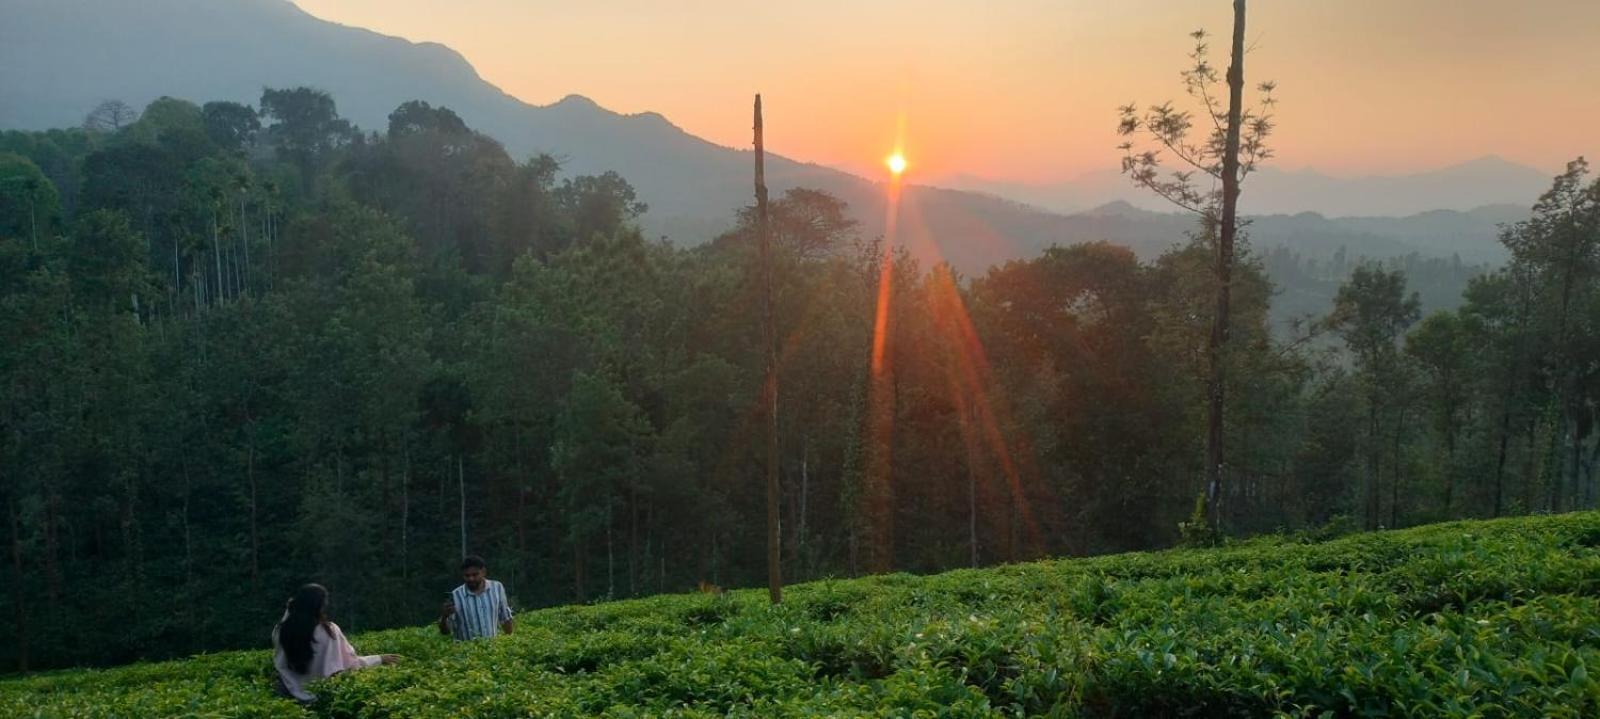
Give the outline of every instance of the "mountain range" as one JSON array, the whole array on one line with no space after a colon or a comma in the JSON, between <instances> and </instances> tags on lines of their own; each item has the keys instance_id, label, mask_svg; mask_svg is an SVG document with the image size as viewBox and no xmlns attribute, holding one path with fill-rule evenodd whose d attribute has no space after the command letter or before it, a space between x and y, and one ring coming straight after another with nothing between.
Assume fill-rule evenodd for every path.
<instances>
[{"instance_id":1,"label":"mountain range","mask_svg":"<svg viewBox=\"0 0 1600 719\"><path fill-rule=\"evenodd\" d=\"M1506 204L1528 205L1551 184L1550 174L1491 155L1447 167L1411 174L1346 178L1334 177L1311 170L1288 171L1265 165L1246 179L1241 197L1241 211L1250 214L1294 214L1310 211L1326 216L1405 216L1436 210L1471 210L1485 205ZM1054 212L1072 213L1119 200L1148 209L1166 210L1164 201L1132 185L1118 170L1101 170L1059 183L1022 183L987 180L969 175L949 177L939 183L952 188L987 193L1029 203Z\"/></svg>"},{"instance_id":2,"label":"mountain range","mask_svg":"<svg viewBox=\"0 0 1600 719\"><path fill-rule=\"evenodd\" d=\"M559 157L569 175L616 170L631 182L651 209L641 220L646 233L689 244L705 241L730 226L736 209L750 202L752 153L699 139L657 113L618 114L576 94L544 107L523 102L485 81L462 55L440 44L410 41L318 19L285 0L0 0L0 129L39 129L76 125L96 103L117 98L136 108L160 96L255 103L263 87L313 86L330 92L343 115L367 130L386 127L388 113L405 100L420 99L452 108L472 127L500 140L516 158L544 151ZM1248 179L1243 209L1256 215L1249 231L1257 246L1288 245L1310 256L1328 255L1343 246L1351 254L1375 256L1415 253L1489 262L1501 259L1494 226L1517 219L1549 181L1541 172L1495 158L1486 158L1428 174L1350 179L1266 169ZM1101 239L1127 244L1147 257L1182 239L1195 224L1189 216L1152 211L1157 205L1110 170L1067 183L1034 186L951 177L948 187L909 186L904 192L899 236L923 259L945 259L970 274L1007 259L1030 256L1049 245ZM883 184L838 170L769 154L766 174L774 193L800 185L825 190L848 202L867 235L883 232L887 210ZM534 60L559 68L559 57ZM729 107L729 113L749 113L749 107Z\"/></svg>"}]
</instances>

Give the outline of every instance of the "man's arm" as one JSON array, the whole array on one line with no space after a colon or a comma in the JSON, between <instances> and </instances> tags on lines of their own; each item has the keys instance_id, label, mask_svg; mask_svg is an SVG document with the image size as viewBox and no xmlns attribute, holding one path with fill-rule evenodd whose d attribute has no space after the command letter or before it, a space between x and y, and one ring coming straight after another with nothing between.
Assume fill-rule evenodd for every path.
<instances>
[{"instance_id":1,"label":"man's arm","mask_svg":"<svg viewBox=\"0 0 1600 719\"><path fill-rule=\"evenodd\" d=\"M512 611L509 605L509 599L502 584L496 587L500 596L499 619L501 631L508 635L513 633L514 629L514 620Z\"/></svg>"}]
</instances>

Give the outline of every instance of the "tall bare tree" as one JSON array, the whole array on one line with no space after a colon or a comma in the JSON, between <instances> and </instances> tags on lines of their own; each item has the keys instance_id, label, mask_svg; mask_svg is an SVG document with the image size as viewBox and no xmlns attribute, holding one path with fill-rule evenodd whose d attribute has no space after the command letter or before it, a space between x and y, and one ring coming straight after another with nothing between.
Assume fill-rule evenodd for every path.
<instances>
[{"instance_id":1,"label":"tall bare tree","mask_svg":"<svg viewBox=\"0 0 1600 719\"><path fill-rule=\"evenodd\" d=\"M1248 111L1243 106L1246 0L1235 0L1230 64L1226 74L1228 101L1224 110L1217 95L1218 75L1209 61L1208 35L1203 29L1190 34L1196 44L1190 55L1193 64L1182 72L1188 96L1199 102L1204 126L1194 134L1195 112L1175 108L1171 102L1154 105L1141 114L1133 103L1120 108L1119 135L1124 136L1122 170L1138 185L1201 217L1205 236L1213 240L1216 290L1214 313L1208 343L1206 478L1205 500L1208 523L1213 530L1221 527L1221 491L1226 472L1224 423L1227 345L1230 334L1230 301L1238 228L1237 204L1242 180L1262 161L1272 156L1265 139L1272 133L1273 82L1260 83L1259 108ZM1177 158L1180 168L1164 172L1163 162L1169 157Z\"/></svg>"},{"instance_id":2,"label":"tall bare tree","mask_svg":"<svg viewBox=\"0 0 1600 719\"><path fill-rule=\"evenodd\" d=\"M125 127L134 123L139 115L122 100L105 100L88 113L83 123L84 129L94 131L114 133Z\"/></svg>"},{"instance_id":3,"label":"tall bare tree","mask_svg":"<svg viewBox=\"0 0 1600 719\"><path fill-rule=\"evenodd\" d=\"M768 204L768 192L764 179L764 148L761 97L757 93L754 103L754 179L757 220L757 229L762 277L762 320L764 339L765 373L763 384L763 414L766 436L767 542L769 594L772 604L781 603L782 595L778 468L777 388L776 343L772 311L772 269Z\"/></svg>"}]
</instances>

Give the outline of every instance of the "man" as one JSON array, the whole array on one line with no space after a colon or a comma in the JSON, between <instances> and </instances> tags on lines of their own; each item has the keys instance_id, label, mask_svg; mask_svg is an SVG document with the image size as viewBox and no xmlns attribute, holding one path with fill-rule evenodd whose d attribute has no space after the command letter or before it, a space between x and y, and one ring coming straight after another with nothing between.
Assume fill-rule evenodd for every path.
<instances>
[{"instance_id":1,"label":"man","mask_svg":"<svg viewBox=\"0 0 1600 719\"><path fill-rule=\"evenodd\" d=\"M500 633L511 634L514 628L513 615L503 586L500 582L488 579L484 560L476 555L468 555L461 563L463 584L451 592L451 599L443 604L438 624L439 632L460 641L481 638L491 638Z\"/></svg>"}]
</instances>

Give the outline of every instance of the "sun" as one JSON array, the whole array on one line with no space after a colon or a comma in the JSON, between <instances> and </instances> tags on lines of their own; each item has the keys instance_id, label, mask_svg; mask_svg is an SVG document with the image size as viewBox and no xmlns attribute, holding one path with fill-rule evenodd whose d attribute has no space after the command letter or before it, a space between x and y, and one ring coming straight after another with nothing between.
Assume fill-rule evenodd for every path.
<instances>
[{"instance_id":1,"label":"sun","mask_svg":"<svg viewBox=\"0 0 1600 719\"><path fill-rule=\"evenodd\" d=\"M903 173L907 167L907 161L901 153L897 152L888 157L885 162L891 173L897 176Z\"/></svg>"}]
</instances>

